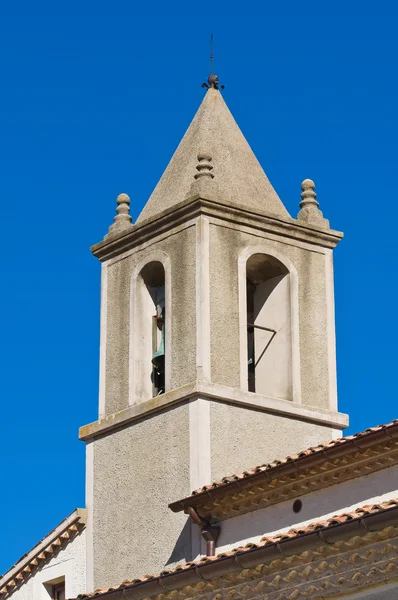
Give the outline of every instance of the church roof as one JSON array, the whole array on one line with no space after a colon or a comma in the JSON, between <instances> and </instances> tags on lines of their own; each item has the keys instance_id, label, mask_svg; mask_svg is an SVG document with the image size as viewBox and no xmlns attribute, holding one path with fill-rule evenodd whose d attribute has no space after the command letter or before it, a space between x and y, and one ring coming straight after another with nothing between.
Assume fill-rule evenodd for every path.
<instances>
[{"instance_id":1,"label":"church roof","mask_svg":"<svg viewBox=\"0 0 398 600\"><path fill-rule=\"evenodd\" d=\"M123 592L128 592L128 598L147 598L188 586L188 596L192 596L192 585L199 580L206 582L218 576L222 576L238 569L253 568L256 563L264 563L265 558L273 560L277 556L295 554L314 544L320 545L324 544L329 545L346 536L364 535L398 522L398 499L392 499L378 504L361 506L351 511L337 514L332 517L315 521L305 526L294 528L274 536L265 536L257 543L250 543L212 557L205 556L198 560L180 564L176 568L163 570L160 574L125 581L120 585L108 588L100 588L91 593L79 595L80 600ZM246 555L253 555L249 559L248 563L243 562Z\"/></svg>"},{"instance_id":2,"label":"church roof","mask_svg":"<svg viewBox=\"0 0 398 600\"><path fill-rule=\"evenodd\" d=\"M217 89L209 88L196 114L167 167L140 215L137 222L151 218L163 211L172 207L192 195L191 188L198 163L198 155L202 153L209 157L219 197L224 201L242 205L249 209L265 211L283 218L290 216L275 191L229 110L221 94Z\"/></svg>"},{"instance_id":3,"label":"church roof","mask_svg":"<svg viewBox=\"0 0 398 600\"><path fill-rule=\"evenodd\" d=\"M390 423L373 427L350 436L336 439L288 456L224 478L196 490L189 496L168 505L174 513L193 507L199 510L201 517L213 523L283 501L301 494L332 485L336 482L336 477L340 481L346 480L396 464L398 457L398 419Z\"/></svg>"},{"instance_id":4,"label":"church roof","mask_svg":"<svg viewBox=\"0 0 398 600\"><path fill-rule=\"evenodd\" d=\"M18 588L23 584L37 571L43 568L48 562L55 555L75 538L85 526L86 518L86 513L85 509L76 509L39 542L27 553L20 558L3 576L0 576L0 600L7 598Z\"/></svg>"}]
</instances>

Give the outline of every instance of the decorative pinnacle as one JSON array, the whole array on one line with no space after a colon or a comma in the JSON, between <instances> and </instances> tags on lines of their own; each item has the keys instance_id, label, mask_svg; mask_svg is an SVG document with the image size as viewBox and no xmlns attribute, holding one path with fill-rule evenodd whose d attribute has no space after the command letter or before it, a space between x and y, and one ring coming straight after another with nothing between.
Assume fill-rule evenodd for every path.
<instances>
[{"instance_id":1,"label":"decorative pinnacle","mask_svg":"<svg viewBox=\"0 0 398 600\"><path fill-rule=\"evenodd\" d=\"M114 218L114 222L109 228L108 234L105 236L106 238L110 236L119 234L120 232L128 230L132 227L132 218L130 214L130 197L126 194L122 193L116 198L117 206L116 210L117 214Z\"/></svg>"},{"instance_id":2,"label":"decorative pinnacle","mask_svg":"<svg viewBox=\"0 0 398 600\"><path fill-rule=\"evenodd\" d=\"M310 179L305 179L301 185L302 192L301 194L302 202L299 204L302 209L304 205L313 204L318 208L319 204L316 200L315 183Z\"/></svg>"},{"instance_id":3,"label":"decorative pinnacle","mask_svg":"<svg viewBox=\"0 0 398 600\"><path fill-rule=\"evenodd\" d=\"M196 180L202 177L208 177L212 179L214 178L214 174L212 173L213 167L211 164L212 158L210 154L203 151L198 153L197 157L198 161L199 161L195 169L199 172L194 175L194 177Z\"/></svg>"},{"instance_id":4,"label":"decorative pinnacle","mask_svg":"<svg viewBox=\"0 0 398 600\"><path fill-rule=\"evenodd\" d=\"M329 221L323 217L323 213L319 209L319 204L316 199L317 195L315 191L315 183L310 179L305 179L301 185L302 192L301 195L302 200L300 203L300 209L297 218L308 223L329 228Z\"/></svg>"}]
</instances>

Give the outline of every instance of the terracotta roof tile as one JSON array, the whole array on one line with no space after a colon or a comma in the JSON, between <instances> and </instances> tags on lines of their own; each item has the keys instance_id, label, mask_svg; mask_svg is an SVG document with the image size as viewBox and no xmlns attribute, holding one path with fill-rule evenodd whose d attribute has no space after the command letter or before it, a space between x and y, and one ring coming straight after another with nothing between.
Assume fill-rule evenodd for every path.
<instances>
[{"instance_id":1,"label":"terracotta roof tile","mask_svg":"<svg viewBox=\"0 0 398 600\"><path fill-rule=\"evenodd\" d=\"M249 543L243 546L239 546L229 551L220 553L213 557L204 556L197 560L181 564L172 569L166 569L156 575L147 575L143 577L130 580L125 580L122 584L108 588L98 588L93 593L78 595L80 599L90 598L122 589L126 587L132 588L136 585L153 581L165 576L180 573L199 566L219 561L225 558L232 557L237 554L245 553L255 549L259 549L268 546L276 545L282 542L294 540L318 530L323 530L355 520L364 517L384 512L394 508L398 508L398 499L393 499L378 504L366 505L349 512L338 514L330 518L313 522L300 528L293 528L286 532L281 533L274 536L265 536L257 543Z\"/></svg>"},{"instance_id":2,"label":"terracotta roof tile","mask_svg":"<svg viewBox=\"0 0 398 600\"><path fill-rule=\"evenodd\" d=\"M288 463L308 457L338 446L352 444L352 441L362 439L381 430L387 430L398 425L398 418L389 423L369 428L364 431L348 436L329 441L288 456L281 459L274 460L273 462L263 464L242 472L224 477L220 480L213 482L193 491L190 496L179 502L185 502L190 498L220 488L229 484L249 478L260 473L274 469ZM176 501L169 506L177 505Z\"/></svg>"}]
</instances>

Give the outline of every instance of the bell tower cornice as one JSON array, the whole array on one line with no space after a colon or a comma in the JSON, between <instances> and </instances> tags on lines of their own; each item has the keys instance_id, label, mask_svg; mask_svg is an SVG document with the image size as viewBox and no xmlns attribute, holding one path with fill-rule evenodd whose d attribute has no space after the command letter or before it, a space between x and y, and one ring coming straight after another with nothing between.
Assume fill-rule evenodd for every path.
<instances>
[{"instance_id":1,"label":"bell tower cornice","mask_svg":"<svg viewBox=\"0 0 398 600\"><path fill-rule=\"evenodd\" d=\"M196 218L201 215L216 219L227 221L236 225L253 227L263 232L267 232L325 248L334 249L343 237L343 233L332 229L327 229L289 217L284 218L265 211L251 210L243 205L229 203L215 197L196 194L153 217L130 226L129 230L111 238L107 238L91 247L92 253L101 261L106 261L132 249L146 242L152 238L157 237Z\"/></svg>"},{"instance_id":2,"label":"bell tower cornice","mask_svg":"<svg viewBox=\"0 0 398 600\"><path fill-rule=\"evenodd\" d=\"M313 409L297 403L254 395L248 392L244 393L237 393L234 389L223 386L214 385L203 382L193 382L182 387L137 405L133 406L81 427L79 433L79 439L87 441L106 434L125 425L178 406L187 402L199 399L232 405L266 413L278 415L338 429L346 428L348 424L348 415L342 413L320 409Z\"/></svg>"}]
</instances>

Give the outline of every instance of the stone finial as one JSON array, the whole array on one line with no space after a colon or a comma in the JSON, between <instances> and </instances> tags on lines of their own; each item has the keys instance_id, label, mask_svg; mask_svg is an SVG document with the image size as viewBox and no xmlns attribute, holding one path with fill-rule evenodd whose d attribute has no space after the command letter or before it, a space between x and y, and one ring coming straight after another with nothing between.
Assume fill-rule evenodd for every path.
<instances>
[{"instance_id":1,"label":"stone finial","mask_svg":"<svg viewBox=\"0 0 398 600\"><path fill-rule=\"evenodd\" d=\"M130 214L130 197L126 194L123 193L118 196L116 200L117 204L117 208L116 210L117 214L114 218L114 222L109 228L108 233L105 238L115 235L128 230L132 227L132 218Z\"/></svg>"},{"instance_id":2,"label":"stone finial","mask_svg":"<svg viewBox=\"0 0 398 600\"><path fill-rule=\"evenodd\" d=\"M216 186L214 180L215 176L213 172L212 157L209 152L202 150L198 152L197 158L198 162L196 166L197 173L194 174L194 181L191 186L190 191L190 195L205 193L210 193L216 191Z\"/></svg>"},{"instance_id":3,"label":"stone finial","mask_svg":"<svg viewBox=\"0 0 398 600\"><path fill-rule=\"evenodd\" d=\"M195 169L199 172L194 175L195 180L201 177L208 177L212 179L214 178L214 174L212 173L213 167L211 164L212 158L210 154L202 151L197 154L198 163Z\"/></svg>"},{"instance_id":4,"label":"stone finial","mask_svg":"<svg viewBox=\"0 0 398 600\"><path fill-rule=\"evenodd\" d=\"M319 204L316 199L315 184L311 179L305 179L301 185L302 192L301 195L302 200L300 203L300 210L297 216L298 219L314 225L318 225L325 228L329 228L329 221L323 217L323 213L319 209Z\"/></svg>"}]
</instances>

